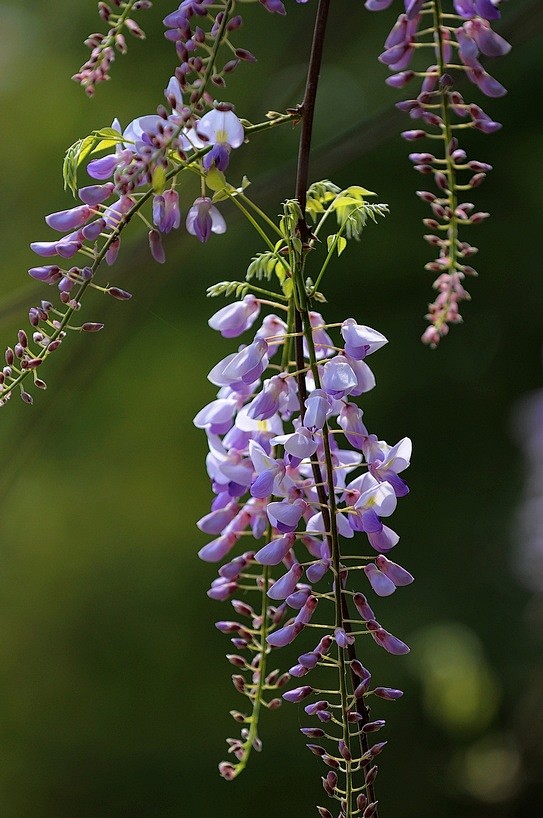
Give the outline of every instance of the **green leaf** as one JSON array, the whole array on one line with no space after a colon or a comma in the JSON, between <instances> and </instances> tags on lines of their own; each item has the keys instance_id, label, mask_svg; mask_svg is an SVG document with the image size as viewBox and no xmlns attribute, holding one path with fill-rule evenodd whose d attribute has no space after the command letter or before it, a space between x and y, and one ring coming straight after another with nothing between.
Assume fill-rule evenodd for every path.
<instances>
[{"instance_id":1,"label":"green leaf","mask_svg":"<svg viewBox=\"0 0 543 818\"><path fill-rule=\"evenodd\" d=\"M166 172L163 166L161 164L154 169L152 177L152 186L154 193L160 195L164 192L166 181Z\"/></svg>"},{"instance_id":2,"label":"green leaf","mask_svg":"<svg viewBox=\"0 0 543 818\"><path fill-rule=\"evenodd\" d=\"M337 247L337 253L339 257L345 249L347 245L347 240L342 236L338 236Z\"/></svg>"},{"instance_id":3,"label":"green leaf","mask_svg":"<svg viewBox=\"0 0 543 818\"><path fill-rule=\"evenodd\" d=\"M351 186L347 188L345 192L351 195L356 197L361 198L368 196L373 196L377 195L377 194L363 187L354 185L356 186Z\"/></svg>"},{"instance_id":4,"label":"green leaf","mask_svg":"<svg viewBox=\"0 0 543 818\"><path fill-rule=\"evenodd\" d=\"M342 195L335 199L332 206L332 210L336 210L342 207L349 206L354 207L358 207L360 204L360 200L349 196Z\"/></svg>"},{"instance_id":5,"label":"green leaf","mask_svg":"<svg viewBox=\"0 0 543 818\"><path fill-rule=\"evenodd\" d=\"M302 256L303 247L301 239L294 235L291 239L291 243L294 250L297 254L298 256Z\"/></svg>"}]
</instances>

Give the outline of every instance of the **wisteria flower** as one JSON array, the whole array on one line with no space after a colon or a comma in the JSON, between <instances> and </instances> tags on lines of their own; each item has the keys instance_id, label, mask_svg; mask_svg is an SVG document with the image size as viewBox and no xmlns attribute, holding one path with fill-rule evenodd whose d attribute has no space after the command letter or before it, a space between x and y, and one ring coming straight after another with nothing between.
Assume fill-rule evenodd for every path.
<instances>
[{"instance_id":1,"label":"wisteria flower","mask_svg":"<svg viewBox=\"0 0 543 818\"><path fill-rule=\"evenodd\" d=\"M222 172L227 169L229 162L230 150L242 146L245 137L243 126L229 104L218 103L214 109L203 116L189 133L188 137L194 147L201 148L211 145L212 150L206 153L203 159L204 167L209 170L213 165Z\"/></svg>"},{"instance_id":2,"label":"wisteria flower","mask_svg":"<svg viewBox=\"0 0 543 818\"><path fill-rule=\"evenodd\" d=\"M260 303L253 294L248 294L239 302L235 302L222 308L211 317L208 321L210 327L220 332L223 337L230 338L240 335L254 324L260 312Z\"/></svg>"},{"instance_id":3,"label":"wisteria flower","mask_svg":"<svg viewBox=\"0 0 543 818\"><path fill-rule=\"evenodd\" d=\"M192 235L196 236L202 243L207 241L212 233L221 234L225 233L227 228L225 220L218 210L213 204L211 199L207 197L200 197L195 200L187 215L186 224L187 231Z\"/></svg>"},{"instance_id":4,"label":"wisteria flower","mask_svg":"<svg viewBox=\"0 0 543 818\"><path fill-rule=\"evenodd\" d=\"M161 232L168 233L173 229L179 228L181 220L181 215L179 205L179 196L176 190L172 189L167 189L163 194L155 195L153 199L153 222Z\"/></svg>"}]
</instances>

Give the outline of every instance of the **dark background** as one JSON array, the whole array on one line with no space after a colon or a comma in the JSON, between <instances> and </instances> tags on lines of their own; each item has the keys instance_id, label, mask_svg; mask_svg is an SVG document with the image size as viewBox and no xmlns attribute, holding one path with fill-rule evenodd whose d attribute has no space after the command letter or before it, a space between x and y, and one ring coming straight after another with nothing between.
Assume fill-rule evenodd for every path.
<instances>
[{"instance_id":1,"label":"dark background","mask_svg":"<svg viewBox=\"0 0 543 818\"><path fill-rule=\"evenodd\" d=\"M216 280L242 278L250 256L262 248L249 228L226 203L229 232L203 246L182 231L167 240L167 266L150 261L141 229L130 230L118 265L103 276L135 294L126 305L98 295L86 298L83 317L107 324L98 336L73 337L47 365L48 388L29 408L16 398L1 412L0 731L0 814L9 818L168 818L181 816L267 818L313 815L313 803L322 801L319 763L303 749L295 705L288 705L262 722L263 753L233 785L221 780L215 771L232 728L228 710L241 704L229 681L228 642L212 625L229 610L204 595L214 571L194 556L206 539L194 526L211 499L204 468L205 438L191 426L192 416L214 395L205 373L233 347L208 329L205 319L225 302L206 301L205 289ZM367 186L391 207L391 215L347 250L326 281L328 320L353 316L385 333L391 342L373 361L379 387L363 399L369 428L391 443L408 434L414 442L410 497L401 503L393 524L402 535L397 558L418 576L415 586L380 604L384 622L414 647L410 657L394 658L376 650L369 661L379 682L406 689L404 700L380 708L389 720L378 788L384 818L514 818L541 813L543 674L541 655L543 567L539 528L543 479L537 468L543 437L543 411L535 393L541 386L542 296L541 249L543 17L539 2L508 2L500 28L515 50L488 68L510 89L504 100L482 100L470 85L469 93L505 126L496 136L469 135L470 155L496 167L476 196L477 208L492 211L492 219L472 233L480 279L469 281L473 301L463 309L465 320L435 353L420 344L432 278L422 267L432 257L421 237L426 208L414 195L422 180L408 167L409 146L397 136L409 122L392 108L400 94L385 86L386 69L375 61L395 12L371 15L358 0L334 0L318 105L312 178ZM92 0L0 1L0 105L2 172L0 234L3 286L0 327L6 346L26 322L26 308L51 292L31 284L25 270L35 262L27 244L50 237L42 216L71 205L60 176L64 148L93 129L153 111L176 62L173 50L162 38L161 19L173 4L159 2L140 18L149 41L131 41L129 54L115 65L114 78L90 102L70 78L87 54L80 41L98 26ZM247 23L238 42L258 54L259 62L235 72L226 96L252 121L300 101L315 2L302 7L288 0L289 17L270 16L259 6L242 6ZM293 190L297 132L289 127L256 138L232 157L231 179L251 178L251 195L273 215ZM184 211L198 192L187 189Z\"/></svg>"}]
</instances>

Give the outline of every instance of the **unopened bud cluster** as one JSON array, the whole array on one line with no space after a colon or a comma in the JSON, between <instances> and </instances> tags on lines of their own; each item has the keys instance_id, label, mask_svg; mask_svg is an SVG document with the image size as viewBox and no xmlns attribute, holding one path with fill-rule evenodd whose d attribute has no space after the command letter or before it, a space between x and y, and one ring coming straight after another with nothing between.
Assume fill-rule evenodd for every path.
<instances>
[{"instance_id":1,"label":"unopened bud cluster","mask_svg":"<svg viewBox=\"0 0 543 818\"><path fill-rule=\"evenodd\" d=\"M72 78L81 84L88 96L93 97L96 85L110 79L110 70L117 53L125 54L127 50L126 34L138 39L145 39L145 34L138 23L129 15L133 12L150 9L153 5L150 0L111 0L107 3L102 1L98 3L99 17L110 26L106 34L94 33L85 40L85 44L92 50L89 58Z\"/></svg>"}]
</instances>

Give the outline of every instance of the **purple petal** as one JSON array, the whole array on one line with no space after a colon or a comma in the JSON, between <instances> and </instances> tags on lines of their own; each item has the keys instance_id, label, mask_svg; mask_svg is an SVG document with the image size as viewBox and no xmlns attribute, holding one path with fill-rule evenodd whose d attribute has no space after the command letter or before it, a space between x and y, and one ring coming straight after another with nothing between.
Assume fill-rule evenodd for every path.
<instances>
[{"instance_id":1,"label":"purple petal","mask_svg":"<svg viewBox=\"0 0 543 818\"><path fill-rule=\"evenodd\" d=\"M414 577L409 572L399 565L389 560L384 555L379 555L376 559L376 564L381 572L393 582L398 587L409 585L414 581Z\"/></svg>"},{"instance_id":2,"label":"purple petal","mask_svg":"<svg viewBox=\"0 0 543 818\"><path fill-rule=\"evenodd\" d=\"M301 701L308 696L313 692L313 688L307 685L288 691L283 694L283 698L287 701L293 703L297 703Z\"/></svg>"},{"instance_id":3,"label":"purple petal","mask_svg":"<svg viewBox=\"0 0 543 818\"><path fill-rule=\"evenodd\" d=\"M381 698L389 700L397 700L403 696L403 691L398 689L388 688L382 687L378 687L373 690L374 694Z\"/></svg>"},{"instance_id":4,"label":"purple petal","mask_svg":"<svg viewBox=\"0 0 543 818\"><path fill-rule=\"evenodd\" d=\"M260 310L260 303L253 295L249 294L242 301L231 304L224 307L214 314L208 321L210 327L220 332L223 337L228 338L236 337L241 334L252 326L259 314Z\"/></svg>"},{"instance_id":5,"label":"purple petal","mask_svg":"<svg viewBox=\"0 0 543 818\"><path fill-rule=\"evenodd\" d=\"M210 535L220 534L223 530L236 516L238 507L236 502L233 502L224 508L213 511L198 520L197 525L200 530Z\"/></svg>"},{"instance_id":6,"label":"purple petal","mask_svg":"<svg viewBox=\"0 0 543 818\"><path fill-rule=\"evenodd\" d=\"M507 89L497 80L485 71L483 69L482 71L468 72L468 76L471 80L473 72L473 76L474 80L482 92L487 96L491 98L498 98L503 96L507 93Z\"/></svg>"},{"instance_id":7,"label":"purple petal","mask_svg":"<svg viewBox=\"0 0 543 818\"><path fill-rule=\"evenodd\" d=\"M223 559L229 552L235 544L237 540L236 534L228 534L230 535L222 536L205 546L198 552L198 556L204 561L209 562L217 562Z\"/></svg>"},{"instance_id":8,"label":"purple petal","mask_svg":"<svg viewBox=\"0 0 543 818\"><path fill-rule=\"evenodd\" d=\"M307 429L303 427L299 427L296 432L288 436L288 438L284 443L284 450L300 460L311 457L316 452L318 445L311 432Z\"/></svg>"},{"instance_id":9,"label":"purple petal","mask_svg":"<svg viewBox=\"0 0 543 818\"><path fill-rule=\"evenodd\" d=\"M300 610L303 606L307 600L311 592L310 586L305 586L296 591L291 594L286 598L286 602L288 606L296 610Z\"/></svg>"},{"instance_id":10,"label":"purple petal","mask_svg":"<svg viewBox=\"0 0 543 818\"><path fill-rule=\"evenodd\" d=\"M394 655L403 655L410 652L410 648L402 641L384 629L379 627L375 630L370 630L371 635L377 644L381 646L390 653Z\"/></svg>"},{"instance_id":11,"label":"purple petal","mask_svg":"<svg viewBox=\"0 0 543 818\"><path fill-rule=\"evenodd\" d=\"M390 579L376 567L374 563L370 563L364 566L364 571L373 589L378 596L385 597L394 593L396 589L394 582Z\"/></svg>"},{"instance_id":12,"label":"purple petal","mask_svg":"<svg viewBox=\"0 0 543 818\"><path fill-rule=\"evenodd\" d=\"M303 625L297 623L293 623L273 632L268 636L266 641L273 647L283 647L293 642L294 640L303 628Z\"/></svg>"},{"instance_id":13,"label":"purple petal","mask_svg":"<svg viewBox=\"0 0 543 818\"><path fill-rule=\"evenodd\" d=\"M46 216L45 220L48 225L57 231L64 232L75 230L84 225L94 212L86 205L82 205L77 207L62 211L59 211Z\"/></svg>"},{"instance_id":14,"label":"purple petal","mask_svg":"<svg viewBox=\"0 0 543 818\"><path fill-rule=\"evenodd\" d=\"M252 496L256 498L263 499L268 497L272 494L275 478L275 473L272 469L261 472L251 485L250 490Z\"/></svg>"},{"instance_id":15,"label":"purple petal","mask_svg":"<svg viewBox=\"0 0 543 818\"><path fill-rule=\"evenodd\" d=\"M346 360L344 356L336 356L328 361L324 364L322 379L322 387L326 393L335 398L341 398L350 393L355 389L358 383L356 376L352 368Z\"/></svg>"},{"instance_id":16,"label":"purple petal","mask_svg":"<svg viewBox=\"0 0 543 818\"><path fill-rule=\"evenodd\" d=\"M288 533L284 536L273 540L258 551L255 555L255 560L263 565L277 565L284 559L293 545L296 539L294 535Z\"/></svg>"},{"instance_id":17,"label":"purple petal","mask_svg":"<svg viewBox=\"0 0 543 818\"><path fill-rule=\"evenodd\" d=\"M81 188L78 192L79 197L86 205L95 206L103 202L112 195L114 188L113 182L105 185L93 185Z\"/></svg>"},{"instance_id":18,"label":"purple petal","mask_svg":"<svg viewBox=\"0 0 543 818\"><path fill-rule=\"evenodd\" d=\"M290 570L280 578L274 582L268 592L268 596L274 600L283 600L290 596L295 590L297 584L301 578L303 571L302 567L298 563L294 563Z\"/></svg>"},{"instance_id":19,"label":"purple petal","mask_svg":"<svg viewBox=\"0 0 543 818\"><path fill-rule=\"evenodd\" d=\"M221 578L220 581L214 581L213 585L207 592L208 597L217 601L224 601L230 597L237 589L237 583L226 580Z\"/></svg>"},{"instance_id":20,"label":"purple petal","mask_svg":"<svg viewBox=\"0 0 543 818\"><path fill-rule=\"evenodd\" d=\"M318 582L326 574L330 567L330 560L322 560L308 567L306 571L307 578L312 584Z\"/></svg>"},{"instance_id":21,"label":"purple petal","mask_svg":"<svg viewBox=\"0 0 543 818\"><path fill-rule=\"evenodd\" d=\"M399 16L397 21L391 30L385 41L385 49L390 49L393 47L406 42L407 26L407 18L405 14Z\"/></svg>"},{"instance_id":22,"label":"purple petal","mask_svg":"<svg viewBox=\"0 0 543 818\"><path fill-rule=\"evenodd\" d=\"M87 172L91 178L99 180L105 180L111 177L122 158L119 154L115 153L110 155L99 158L92 161L87 165Z\"/></svg>"},{"instance_id":23,"label":"purple petal","mask_svg":"<svg viewBox=\"0 0 543 818\"><path fill-rule=\"evenodd\" d=\"M366 0L365 5L366 9L373 11L380 11L388 8L392 4L393 0Z\"/></svg>"},{"instance_id":24,"label":"purple petal","mask_svg":"<svg viewBox=\"0 0 543 818\"><path fill-rule=\"evenodd\" d=\"M501 15L496 5L490 0L474 0L474 3L476 14L485 19L490 20L500 19Z\"/></svg>"},{"instance_id":25,"label":"purple petal","mask_svg":"<svg viewBox=\"0 0 543 818\"><path fill-rule=\"evenodd\" d=\"M285 501L270 503L267 508L268 517L273 526L283 533L292 532L295 530L300 520L307 508L305 501L299 499L292 503Z\"/></svg>"},{"instance_id":26,"label":"purple petal","mask_svg":"<svg viewBox=\"0 0 543 818\"><path fill-rule=\"evenodd\" d=\"M34 267L28 270L29 275L36 280L49 284L55 284L62 276L62 274L59 267L55 265L46 265L48 266Z\"/></svg>"},{"instance_id":27,"label":"purple petal","mask_svg":"<svg viewBox=\"0 0 543 818\"><path fill-rule=\"evenodd\" d=\"M511 45L505 39L495 32L489 27L481 25L474 28L473 35L481 52L486 56L491 57L497 57L506 55L511 49Z\"/></svg>"},{"instance_id":28,"label":"purple petal","mask_svg":"<svg viewBox=\"0 0 543 818\"><path fill-rule=\"evenodd\" d=\"M294 622L304 625L308 623L311 619L314 612L318 604L318 599L314 596L309 596L304 605L300 610Z\"/></svg>"},{"instance_id":29,"label":"purple petal","mask_svg":"<svg viewBox=\"0 0 543 818\"><path fill-rule=\"evenodd\" d=\"M355 639L351 634L347 634L343 628L336 628L334 632L334 637L337 644L341 648L346 648L354 643Z\"/></svg>"},{"instance_id":30,"label":"purple petal","mask_svg":"<svg viewBox=\"0 0 543 818\"><path fill-rule=\"evenodd\" d=\"M391 529L383 524L381 532L375 533L368 533L367 535L371 545L377 552L387 552L395 546L399 540L399 536Z\"/></svg>"},{"instance_id":31,"label":"purple petal","mask_svg":"<svg viewBox=\"0 0 543 818\"><path fill-rule=\"evenodd\" d=\"M375 618L374 612L369 605L367 600L365 596L360 593L356 593L353 598L354 603L362 619L365 621L371 620Z\"/></svg>"},{"instance_id":32,"label":"purple petal","mask_svg":"<svg viewBox=\"0 0 543 818\"><path fill-rule=\"evenodd\" d=\"M312 669L316 666L318 662L320 657L320 653L314 652L309 652L298 657L298 661L303 667L308 669Z\"/></svg>"}]
</instances>

